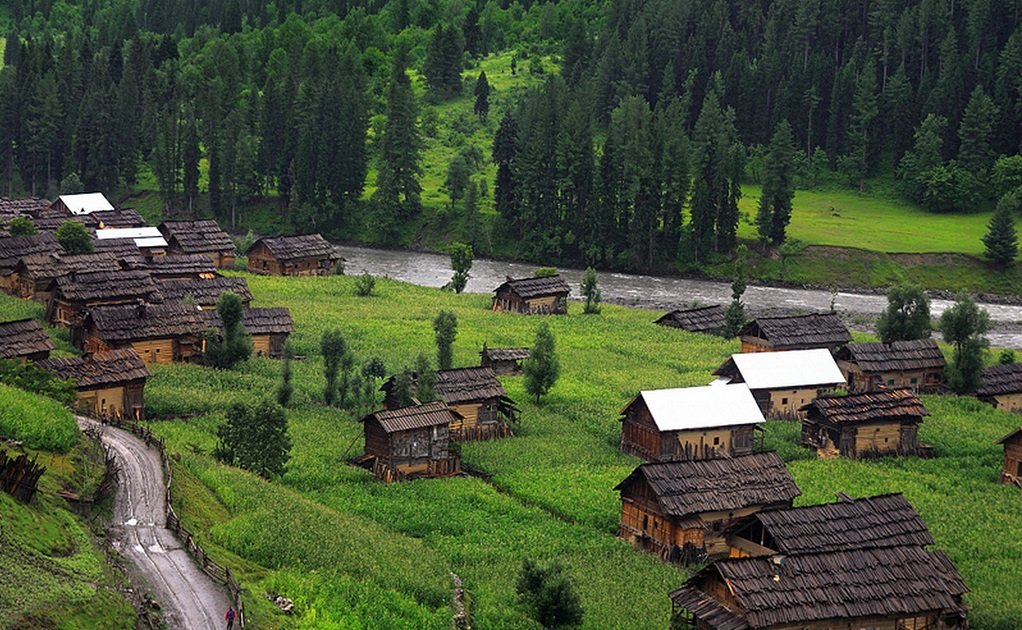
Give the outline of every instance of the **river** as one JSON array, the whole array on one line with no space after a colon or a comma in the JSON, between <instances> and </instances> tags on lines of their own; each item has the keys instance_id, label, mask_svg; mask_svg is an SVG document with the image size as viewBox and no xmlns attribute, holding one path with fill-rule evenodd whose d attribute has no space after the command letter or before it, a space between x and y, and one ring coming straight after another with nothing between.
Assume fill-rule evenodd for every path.
<instances>
[{"instance_id":1,"label":"river","mask_svg":"<svg viewBox=\"0 0 1022 630\"><path fill-rule=\"evenodd\" d=\"M696 305L725 304L730 301L730 283L716 281L607 272L599 272L599 286L605 302L662 311ZM853 329L871 332L874 321L886 306L886 296L841 291L834 295L824 290L773 287L749 285L744 298L750 313L798 313L830 311L831 303ZM352 275L367 271L374 276L383 276L426 287L442 287L450 280L452 273L448 256L430 253L349 246L339 246L340 254L344 256L346 273ZM484 259L476 259L471 270L466 292L489 293L508 277L529 277L538 267L532 264ZM1022 349L1022 306L984 303L994 325L988 336L993 346ZM582 271L577 269L559 268L560 273L572 288L573 296L577 298ZM949 300L935 299L931 301L931 313L936 318L953 303Z\"/></svg>"}]
</instances>

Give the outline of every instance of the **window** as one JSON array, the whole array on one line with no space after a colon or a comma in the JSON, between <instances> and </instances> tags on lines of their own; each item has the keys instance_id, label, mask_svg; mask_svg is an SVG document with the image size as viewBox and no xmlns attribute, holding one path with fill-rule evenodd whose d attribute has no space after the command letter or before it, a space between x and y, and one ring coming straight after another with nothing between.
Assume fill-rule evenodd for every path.
<instances>
[{"instance_id":1,"label":"window","mask_svg":"<svg viewBox=\"0 0 1022 630\"><path fill-rule=\"evenodd\" d=\"M781 401L782 406L783 405L787 405L788 403L788 399L787 397L783 397Z\"/></svg>"},{"instance_id":2,"label":"window","mask_svg":"<svg viewBox=\"0 0 1022 630\"><path fill-rule=\"evenodd\" d=\"M888 379L887 384L887 385L892 386L895 384L895 380L893 379Z\"/></svg>"},{"instance_id":3,"label":"window","mask_svg":"<svg viewBox=\"0 0 1022 630\"><path fill-rule=\"evenodd\" d=\"M910 379L910 383L913 384L913 385L918 383L918 378L913 377L913 378Z\"/></svg>"},{"instance_id":4,"label":"window","mask_svg":"<svg viewBox=\"0 0 1022 630\"><path fill-rule=\"evenodd\" d=\"M713 442L714 446L719 446L720 444L720 437L718 436L716 437L714 437Z\"/></svg>"}]
</instances>

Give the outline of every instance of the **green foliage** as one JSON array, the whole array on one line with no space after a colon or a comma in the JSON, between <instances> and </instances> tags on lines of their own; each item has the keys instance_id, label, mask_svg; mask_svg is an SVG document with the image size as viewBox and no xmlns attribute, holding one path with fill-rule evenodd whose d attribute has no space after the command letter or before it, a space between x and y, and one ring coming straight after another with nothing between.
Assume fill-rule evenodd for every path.
<instances>
[{"instance_id":1,"label":"green foliage","mask_svg":"<svg viewBox=\"0 0 1022 630\"><path fill-rule=\"evenodd\" d=\"M453 312L444 310L439 312L433 322L433 327L437 349L437 364L439 370L447 370L453 368L453 344L457 335L457 317Z\"/></svg>"},{"instance_id":2,"label":"green foliage","mask_svg":"<svg viewBox=\"0 0 1022 630\"><path fill-rule=\"evenodd\" d=\"M998 358L998 364L1004 365L1008 364L1012 364L1016 362L1016 355L1014 351L1009 349L1004 349L999 353Z\"/></svg>"},{"instance_id":3,"label":"green foliage","mask_svg":"<svg viewBox=\"0 0 1022 630\"><path fill-rule=\"evenodd\" d=\"M427 48L423 71L431 95L437 99L444 100L457 96L461 91L462 54L464 45L464 41L460 29L453 25L447 25L441 22L435 27L432 38Z\"/></svg>"},{"instance_id":4,"label":"green foliage","mask_svg":"<svg viewBox=\"0 0 1022 630\"><path fill-rule=\"evenodd\" d=\"M473 109L475 114L482 120L486 120L490 108L489 99L491 89L486 76L485 71L481 71L476 82L474 90L475 99Z\"/></svg>"},{"instance_id":5,"label":"green foliage","mask_svg":"<svg viewBox=\"0 0 1022 630\"><path fill-rule=\"evenodd\" d=\"M533 618L545 628L573 627L581 624L583 617L583 610L578 596L562 565L558 563L554 563L547 567L541 567L529 558L523 560L516 584L516 590L523 604L528 607Z\"/></svg>"},{"instance_id":6,"label":"green foliage","mask_svg":"<svg viewBox=\"0 0 1022 630\"><path fill-rule=\"evenodd\" d=\"M738 142L734 110L722 108L721 79L719 74L712 79L693 131L694 159L694 181L691 200L691 226L697 260L704 261L712 253L729 252L733 246L739 218L738 204L741 194L739 179L743 170L742 148Z\"/></svg>"},{"instance_id":7,"label":"green foliage","mask_svg":"<svg viewBox=\"0 0 1022 630\"><path fill-rule=\"evenodd\" d=\"M960 142L958 161L963 168L979 180L985 180L996 156L993 146L995 121L999 118L997 108L993 101L984 91L981 85L977 84L964 110L958 132Z\"/></svg>"},{"instance_id":8,"label":"green foliage","mask_svg":"<svg viewBox=\"0 0 1022 630\"><path fill-rule=\"evenodd\" d=\"M77 399L74 381L56 379L52 373L31 363L18 359L0 359L0 382L34 394L38 394L51 398L68 407L73 407Z\"/></svg>"},{"instance_id":9,"label":"green foliage","mask_svg":"<svg viewBox=\"0 0 1022 630\"><path fill-rule=\"evenodd\" d=\"M473 263L473 250L471 245L459 242L452 242L448 248L450 255L451 266L454 272L450 285L456 293L461 293L467 284L469 277L469 272Z\"/></svg>"},{"instance_id":10,"label":"green foliage","mask_svg":"<svg viewBox=\"0 0 1022 630\"><path fill-rule=\"evenodd\" d=\"M920 287L910 284L904 283L888 288L888 305L877 321L877 331L881 341L888 343L896 341L922 339L930 336L930 301L926 293Z\"/></svg>"},{"instance_id":11,"label":"green foliage","mask_svg":"<svg viewBox=\"0 0 1022 630\"><path fill-rule=\"evenodd\" d=\"M792 202L795 192L794 176L796 147L790 125L785 119L777 125L765 158L765 174L757 219L757 227L760 239L764 242L768 241L776 246L784 242L793 207Z\"/></svg>"},{"instance_id":12,"label":"green foliage","mask_svg":"<svg viewBox=\"0 0 1022 630\"><path fill-rule=\"evenodd\" d=\"M984 364L984 355L989 343L985 335L990 326L988 313L982 309L966 294L960 294L956 300L956 304L943 313L940 320L940 326L945 341L954 345L954 357L947 367L947 376L949 385L955 393L964 394L974 392L981 383Z\"/></svg>"},{"instance_id":13,"label":"green foliage","mask_svg":"<svg viewBox=\"0 0 1022 630\"><path fill-rule=\"evenodd\" d=\"M356 277L354 287L355 296L366 297L372 296L375 290L376 282L375 277L369 274L368 271L364 271L363 273Z\"/></svg>"},{"instance_id":14,"label":"green foliage","mask_svg":"<svg viewBox=\"0 0 1022 630\"><path fill-rule=\"evenodd\" d=\"M414 386L414 396L421 403L430 402L436 400L436 374L428 358L424 353L420 353L416 358L415 365L413 370L415 375Z\"/></svg>"},{"instance_id":15,"label":"green foliage","mask_svg":"<svg viewBox=\"0 0 1022 630\"><path fill-rule=\"evenodd\" d=\"M1005 195L998 204L997 208L988 225L988 230L983 239L986 257L996 263L1005 266L1013 262L1018 254L1018 238L1015 223L1015 208L1009 199L1009 195Z\"/></svg>"},{"instance_id":16,"label":"green foliage","mask_svg":"<svg viewBox=\"0 0 1022 630\"><path fill-rule=\"evenodd\" d=\"M66 252L70 254L80 254L93 252L94 248L90 234L82 224L78 222L69 220L64 222L55 232L55 237Z\"/></svg>"},{"instance_id":17,"label":"green foliage","mask_svg":"<svg viewBox=\"0 0 1022 630\"><path fill-rule=\"evenodd\" d=\"M524 361L523 367L526 390L537 402L550 391L560 375L560 364L556 353L555 340L547 322L543 321L537 330L534 344L531 348L529 357Z\"/></svg>"},{"instance_id":18,"label":"green foliage","mask_svg":"<svg viewBox=\"0 0 1022 630\"><path fill-rule=\"evenodd\" d=\"M394 402L395 408L402 408L407 407L413 404L413 398L415 394L415 389L413 377L410 371L406 370L395 375L390 395Z\"/></svg>"},{"instance_id":19,"label":"green foliage","mask_svg":"<svg viewBox=\"0 0 1022 630\"><path fill-rule=\"evenodd\" d=\"M293 374L293 358L294 354L290 343L285 345L282 365L281 382L276 393L276 399L279 406L287 408L290 404L294 393Z\"/></svg>"},{"instance_id":20,"label":"green foliage","mask_svg":"<svg viewBox=\"0 0 1022 630\"><path fill-rule=\"evenodd\" d=\"M558 270L553 267L542 267L535 270L533 277L536 278L552 277L558 275Z\"/></svg>"},{"instance_id":21,"label":"green foliage","mask_svg":"<svg viewBox=\"0 0 1022 630\"><path fill-rule=\"evenodd\" d=\"M321 354L323 358L325 381L323 393L324 400L327 405L340 404L344 403L343 395L338 400L339 376L342 371L346 374L355 363L343 333L339 330L326 330L322 335L320 346Z\"/></svg>"},{"instance_id":22,"label":"green foliage","mask_svg":"<svg viewBox=\"0 0 1022 630\"><path fill-rule=\"evenodd\" d=\"M12 237L23 236L32 236L37 234L38 230L34 223L28 218L23 216L19 216L12 219L8 227L8 231Z\"/></svg>"},{"instance_id":23,"label":"green foliage","mask_svg":"<svg viewBox=\"0 0 1022 630\"><path fill-rule=\"evenodd\" d=\"M0 384L0 434L20 441L30 448L59 452L67 452L79 439L79 430L72 414L57 401L4 384Z\"/></svg>"},{"instance_id":24,"label":"green foliage","mask_svg":"<svg viewBox=\"0 0 1022 630\"><path fill-rule=\"evenodd\" d=\"M745 323L745 313L742 298L747 287L746 272L748 249L744 244L737 247L732 283L732 300L725 313L725 321L724 336L729 339L735 338Z\"/></svg>"},{"instance_id":25,"label":"green foliage","mask_svg":"<svg viewBox=\"0 0 1022 630\"><path fill-rule=\"evenodd\" d=\"M269 400L254 404L236 403L227 410L226 421L217 431L219 442L213 453L217 460L229 465L236 465L266 478L285 474L291 446L286 411L279 405Z\"/></svg>"},{"instance_id":26,"label":"green foliage","mask_svg":"<svg viewBox=\"0 0 1022 630\"><path fill-rule=\"evenodd\" d=\"M598 281L596 271L592 267L588 267L585 271L581 283L580 290L585 299L583 310L583 314L600 314L601 291L598 286Z\"/></svg>"},{"instance_id":27,"label":"green foliage","mask_svg":"<svg viewBox=\"0 0 1022 630\"><path fill-rule=\"evenodd\" d=\"M209 366L221 369L233 369L240 363L249 359L252 352L252 341L242 322L244 305L240 297L232 292L224 292L217 301L217 312L223 328L223 332L211 331L206 334L206 350L203 361Z\"/></svg>"}]
</instances>

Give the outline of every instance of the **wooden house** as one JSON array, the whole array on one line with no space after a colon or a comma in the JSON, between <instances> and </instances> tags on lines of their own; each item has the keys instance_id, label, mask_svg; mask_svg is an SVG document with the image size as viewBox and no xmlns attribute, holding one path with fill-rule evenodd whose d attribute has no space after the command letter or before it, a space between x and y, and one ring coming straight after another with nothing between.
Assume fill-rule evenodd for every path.
<instances>
[{"instance_id":1,"label":"wooden house","mask_svg":"<svg viewBox=\"0 0 1022 630\"><path fill-rule=\"evenodd\" d=\"M882 387L895 388L907 388L921 392L931 392L940 390L944 384L945 357L933 338L885 343L872 343L850 344L841 349L837 355L838 364L848 383L848 390L855 392L873 391Z\"/></svg>"},{"instance_id":2,"label":"wooden house","mask_svg":"<svg viewBox=\"0 0 1022 630\"><path fill-rule=\"evenodd\" d=\"M377 476L388 478L404 478L418 476L434 477L455 474L459 471L459 458L450 451L451 436L449 427L456 422L456 415L443 402L437 401L398 409L378 411L364 418L365 454L361 459L363 463L371 465Z\"/></svg>"},{"instance_id":3,"label":"wooden house","mask_svg":"<svg viewBox=\"0 0 1022 630\"><path fill-rule=\"evenodd\" d=\"M802 420L801 441L803 445L816 450L821 457L833 457L866 458L893 455L929 455L931 450L918 442L918 427L929 413L916 394L909 389L891 389L840 396L822 395L802 409L807 413Z\"/></svg>"},{"instance_id":4,"label":"wooden house","mask_svg":"<svg viewBox=\"0 0 1022 630\"><path fill-rule=\"evenodd\" d=\"M492 303L492 310L496 311L526 314L567 314L567 298L571 290L559 275L554 276L514 279L509 278L502 284L496 288Z\"/></svg>"},{"instance_id":5,"label":"wooden house","mask_svg":"<svg viewBox=\"0 0 1022 630\"><path fill-rule=\"evenodd\" d=\"M638 547L656 553L666 560L688 562L701 560L707 556L727 555L729 548L725 532L755 513L765 509L789 507L800 492L784 463L774 452L697 461L674 461L642 464L614 489L621 494L622 508L618 535Z\"/></svg>"},{"instance_id":6,"label":"wooden house","mask_svg":"<svg viewBox=\"0 0 1022 630\"><path fill-rule=\"evenodd\" d=\"M79 215L90 214L94 212L107 211L112 211L116 209L101 192L93 192L91 193L86 193L62 195L51 204L51 209L60 211L69 215Z\"/></svg>"},{"instance_id":7,"label":"wooden house","mask_svg":"<svg viewBox=\"0 0 1022 630\"><path fill-rule=\"evenodd\" d=\"M726 308L720 305L707 306L671 311L659 318L653 323L664 326L683 329L691 332L715 335L721 334L726 324L725 318Z\"/></svg>"},{"instance_id":8,"label":"wooden house","mask_svg":"<svg viewBox=\"0 0 1022 630\"><path fill-rule=\"evenodd\" d=\"M319 234L259 238L246 252L249 271L265 275L298 276L327 275L332 273L334 265L339 257L334 246Z\"/></svg>"},{"instance_id":9,"label":"wooden house","mask_svg":"<svg viewBox=\"0 0 1022 630\"><path fill-rule=\"evenodd\" d=\"M241 323L252 340L253 356L261 356L271 358L282 358L289 335L294 331L294 325L288 308L248 308L243 311ZM222 331L223 325L215 309L201 311L206 320L208 329Z\"/></svg>"},{"instance_id":10,"label":"wooden house","mask_svg":"<svg viewBox=\"0 0 1022 630\"><path fill-rule=\"evenodd\" d=\"M212 261L206 256L194 254L183 255L179 254L170 254L165 256L153 257L146 265L154 279L160 282L175 280L207 280L215 278L219 275Z\"/></svg>"},{"instance_id":11,"label":"wooden house","mask_svg":"<svg viewBox=\"0 0 1022 630\"><path fill-rule=\"evenodd\" d=\"M147 264L140 250L132 239L111 239L97 240L94 238L92 242L94 253L108 253L112 255L127 268L139 269L143 269L147 268Z\"/></svg>"},{"instance_id":12,"label":"wooden house","mask_svg":"<svg viewBox=\"0 0 1022 630\"><path fill-rule=\"evenodd\" d=\"M802 417L801 409L822 394L831 392L845 385L845 380L828 349L815 349L781 352L743 353L734 355L713 373L725 382L747 384L765 417L793 419Z\"/></svg>"},{"instance_id":13,"label":"wooden house","mask_svg":"<svg viewBox=\"0 0 1022 630\"><path fill-rule=\"evenodd\" d=\"M1008 484L1012 484L1022 488L1022 426L1020 428L1010 433L998 441L1004 448L1004 463L1001 476L1001 483Z\"/></svg>"},{"instance_id":14,"label":"wooden house","mask_svg":"<svg viewBox=\"0 0 1022 630\"><path fill-rule=\"evenodd\" d=\"M63 358L40 361L37 365L52 372L59 378L74 381L77 393L79 408L90 414L143 420L144 416L144 389L146 381L151 375L143 361L133 349L127 348L94 353L83 357Z\"/></svg>"},{"instance_id":15,"label":"wooden house","mask_svg":"<svg viewBox=\"0 0 1022 630\"><path fill-rule=\"evenodd\" d=\"M978 398L1000 410L1012 412L1022 412L1022 362L1003 365L996 365L985 369L983 373L982 382L976 393Z\"/></svg>"},{"instance_id":16,"label":"wooden house","mask_svg":"<svg viewBox=\"0 0 1022 630\"><path fill-rule=\"evenodd\" d=\"M669 594L673 604L671 626L675 630L857 630L870 628L880 630L929 630L968 629L967 607L962 598L969 590L948 556L941 551L929 551L917 546L827 550L815 553L726 559L712 563Z\"/></svg>"},{"instance_id":17,"label":"wooden house","mask_svg":"<svg viewBox=\"0 0 1022 630\"><path fill-rule=\"evenodd\" d=\"M0 215L12 216L23 216L30 215L34 212L49 208L51 204L49 200L42 198L12 198L0 197Z\"/></svg>"},{"instance_id":18,"label":"wooden house","mask_svg":"<svg viewBox=\"0 0 1022 630\"><path fill-rule=\"evenodd\" d=\"M39 322L34 319L24 319L0 323L0 359L12 359L17 358L35 361L46 359L54 348L52 341Z\"/></svg>"},{"instance_id":19,"label":"wooden house","mask_svg":"<svg viewBox=\"0 0 1022 630\"><path fill-rule=\"evenodd\" d=\"M64 252L63 248L52 234L43 233L31 236L9 237L0 237L0 290L10 294L17 293L17 280L16 269L20 260L27 256L55 254L60 254Z\"/></svg>"},{"instance_id":20,"label":"wooden house","mask_svg":"<svg viewBox=\"0 0 1022 630\"><path fill-rule=\"evenodd\" d=\"M23 257L15 268L17 279L15 296L47 303L51 296L49 292L55 279L72 273L113 272L121 270L122 266L112 254L106 253L72 254L44 254Z\"/></svg>"},{"instance_id":21,"label":"wooden house","mask_svg":"<svg viewBox=\"0 0 1022 630\"><path fill-rule=\"evenodd\" d=\"M484 346L481 352L481 367L491 368L498 375L507 375L518 374L522 372L524 360L528 358L529 354L529 348L489 348Z\"/></svg>"},{"instance_id":22,"label":"wooden house","mask_svg":"<svg viewBox=\"0 0 1022 630\"><path fill-rule=\"evenodd\" d=\"M147 226L145 220L136 210L128 208L122 209L97 211L90 213L90 216L97 221L97 230L107 229L140 228Z\"/></svg>"},{"instance_id":23,"label":"wooden house","mask_svg":"<svg viewBox=\"0 0 1022 630\"><path fill-rule=\"evenodd\" d=\"M167 242L156 227L141 227L139 228L116 228L97 230L96 235L97 240L129 239L133 241L143 257L148 260L154 257L166 255L168 246Z\"/></svg>"},{"instance_id":24,"label":"wooden house","mask_svg":"<svg viewBox=\"0 0 1022 630\"><path fill-rule=\"evenodd\" d=\"M237 295L241 298L243 305L247 308L253 299L253 295L249 289L246 280L240 277L217 277L205 279L171 280L158 283L159 289L165 300L169 302L182 301L194 303L204 309L215 309L217 302L222 295L229 292Z\"/></svg>"},{"instance_id":25,"label":"wooden house","mask_svg":"<svg viewBox=\"0 0 1022 630\"><path fill-rule=\"evenodd\" d=\"M195 221L165 221L157 227L168 243L168 254L177 255L199 255L208 258L216 268L225 269L232 267L235 260L235 244L229 235L213 220L197 220Z\"/></svg>"},{"instance_id":26,"label":"wooden house","mask_svg":"<svg viewBox=\"0 0 1022 630\"><path fill-rule=\"evenodd\" d=\"M768 317L760 317L748 323L739 331L742 353L785 351L823 348L835 353L842 347L852 341L850 333L836 313L813 313L800 316Z\"/></svg>"},{"instance_id":27,"label":"wooden house","mask_svg":"<svg viewBox=\"0 0 1022 630\"><path fill-rule=\"evenodd\" d=\"M131 348L147 363L166 363L197 360L202 356L204 336L209 327L207 321L197 307L179 303L102 306L88 309L81 326L74 330L72 341L86 352L98 352L112 349Z\"/></svg>"},{"instance_id":28,"label":"wooden house","mask_svg":"<svg viewBox=\"0 0 1022 630\"><path fill-rule=\"evenodd\" d=\"M158 288L148 272L136 270L118 270L120 271L73 273L61 276L53 281L48 291L51 295L47 313L48 320L53 324L71 328L78 326L84 311L97 306L131 304L141 301L153 303L163 301Z\"/></svg>"},{"instance_id":29,"label":"wooden house","mask_svg":"<svg viewBox=\"0 0 1022 630\"><path fill-rule=\"evenodd\" d=\"M731 557L758 557L784 554L815 553L856 549L910 546L926 547L935 543L927 527L911 504L900 494L888 494L856 499L844 494L839 494L839 501L832 503L758 512L728 536Z\"/></svg>"},{"instance_id":30,"label":"wooden house","mask_svg":"<svg viewBox=\"0 0 1022 630\"><path fill-rule=\"evenodd\" d=\"M95 218L88 214L78 215L69 215L62 211L48 208L46 209L37 211L29 216L30 221L34 224L40 233L47 233L54 234L64 223L71 222L75 222L80 224L89 232L94 234L98 226L98 222Z\"/></svg>"},{"instance_id":31,"label":"wooden house","mask_svg":"<svg viewBox=\"0 0 1022 630\"><path fill-rule=\"evenodd\" d=\"M746 384L734 384L646 391L642 391L622 411L622 433L620 447L623 452L634 454L649 461L696 460L738 456L751 453L754 449L756 432L766 420Z\"/></svg>"}]
</instances>

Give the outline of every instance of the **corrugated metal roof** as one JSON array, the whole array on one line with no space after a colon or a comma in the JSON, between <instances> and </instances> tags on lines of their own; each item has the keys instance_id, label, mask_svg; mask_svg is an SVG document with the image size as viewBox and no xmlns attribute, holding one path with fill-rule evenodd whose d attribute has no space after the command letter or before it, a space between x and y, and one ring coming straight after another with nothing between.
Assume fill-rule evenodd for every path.
<instances>
[{"instance_id":1,"label":"corrugated metal roof","mask_svg":"<svg viewBox=\"0 0 1022 630\"><path fill-rule=\"evenodd\" d=\"M796 387L845 384L845 379L828 349L811 349L776 352L744 353L735 354L731 358L745 383L753 390Z\"/></svg>"},{"instance_id":2,"label":"corrugated metal roof","mask_svg":"<svg viewBox=\"0 0 1022 630\"><path fill-rule=\"evenodd\" d=\"M83 214L89 214L96 211L108 211L116 209L101 192L61 195L58 199L63 202L72 213L76 215Z\"/></svg>"},{"instance_id":3,"label":"corrugated metal roof","mask_svg":"<svg viewBox=\"0 0 1022 630\"><path fill-rule=\"evenodd\" d=\"M765 419L747 384L732 384L723 386L709 386L642 391L639 396L643 399L660 431L667 431L764 423Z\"/></svg>"},{"instance_id":4,"label":"corrugated metal roof","mask_svg":"<svg viewBox=\"0 0 1022 630\"><path fill-rule=\"evenodd\" d=\"M122 239L132 239L138 247L166 247L167 243L163 236L157 228L153 227L143 227L141 228L117 228L98 230L96 236L97 240Z\"/></svg>"}]
</instances>

